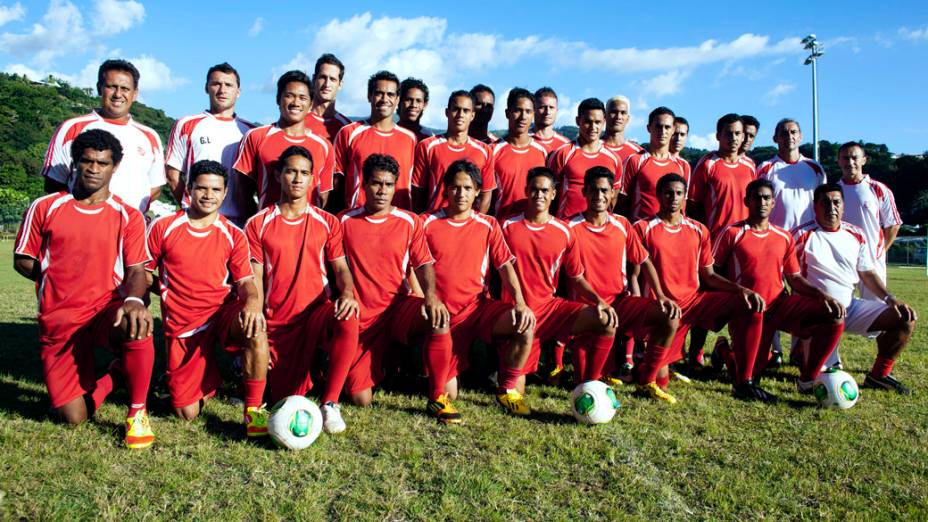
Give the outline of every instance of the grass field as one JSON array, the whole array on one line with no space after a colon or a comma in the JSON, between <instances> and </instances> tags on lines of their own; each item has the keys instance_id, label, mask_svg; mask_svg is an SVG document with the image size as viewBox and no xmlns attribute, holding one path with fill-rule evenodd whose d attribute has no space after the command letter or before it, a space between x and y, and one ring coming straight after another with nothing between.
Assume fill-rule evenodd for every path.
<instances>
[{"instance_id":1,"label":"grass field","mask_svg":"<svg viewBox=\"0 0 928 522\"><path fill-rule=\"evenodd\" d=\"M729 519L927 519L928 513L928 380L925 328L921 328L897 365L896 376L917 389L910 398L864 390L859 405L848 411L821 410L794 389L795 368L787 368L764 383L784 400L777 406L736 402L723 382L671 383L671 390L682 402L672 407L631 397L629 388L618 390L623 404L612 424L591 428L577 425L569 415L566 389L532 386L528 397L537 414L527 419L510 418L494 407L491 395L467 389L456 403L467 422L458 428L440 427L422 415L423 398L396 393L379 394L371 409L344 408L349 431L337 436L324 435L305 452L289 452L243 440L239 408L221 400L211 401L201 419L188 423L161 415L152 420L159 440L152 449L134 453L121 448L125 393L117 393L92 422L73 428L51 422L36 346L35 299L31 284L12 272L10 241L2 241L0 251L0 519L101 519L408 520ZM890 273L893 290L928 317L928 287L923 269L894 269ZM873 344L854 337L842 343L846 366L861 383L875 353Z\"/></svg>"}]
</instances>

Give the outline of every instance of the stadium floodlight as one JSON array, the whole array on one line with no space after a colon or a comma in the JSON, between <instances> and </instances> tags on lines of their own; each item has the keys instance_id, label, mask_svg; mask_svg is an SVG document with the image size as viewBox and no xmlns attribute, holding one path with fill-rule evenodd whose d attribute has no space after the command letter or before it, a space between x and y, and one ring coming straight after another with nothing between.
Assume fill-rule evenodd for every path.
<instances>
[{"instance_id":1,"label":"stadium floodlight","mask_svg":"<svg viewBox=\"0 0 928 522\"><path fill-rule=\"evenodd\" d=\"M818 92L817 69L817 59L824 55L824 48L817 40L815 35L811 34L801 41L805 49L811 52L804 62L805 65L812 65L813 108L813 154L815 161L820 161L819 156L818 121Z\"/></svg>"}]
</instances>

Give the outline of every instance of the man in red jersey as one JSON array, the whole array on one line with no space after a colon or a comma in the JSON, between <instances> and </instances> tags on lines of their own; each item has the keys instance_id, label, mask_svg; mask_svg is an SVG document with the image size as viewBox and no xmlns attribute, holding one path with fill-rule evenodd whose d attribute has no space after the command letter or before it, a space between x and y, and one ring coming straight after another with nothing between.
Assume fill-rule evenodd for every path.
<instances>
[{"instance_id":1,"label":"man in red jersey","mask_svg":"<svg viewBox=\"0 0 928 522\"><path fill-rule=\"evenodd\" d=\"M556 195L556 181L554 173L548 167L536 167L529 171L525 190L528 201L526 209L522 214L507 219L502 226L504 236L516 259L516 268L525 301L538 319L531 351L520 371L501 368L497 399L504 408L517 415L526 415L530 411L524 402L525 375L537 370L542 343L551 340L566 342L570 336L590 336L589 352L594 362L588 365L587 377L597 372L596 367L606 360L613 343L618 320L615 311L610 304L597 294L584 277L584 269L576 236L565 222L551 215L549 209ZM594 305L589 305L555 296L559 273L562 265L573 285L576 297ZM502 296L505 302L514 302L514 296L505 288Z\"/></svg>"},{"instance_id":2,"label":"man in red jersey","mask_svg":"<svg viewBox=\"0 0 928 522\"><path fill-rule=\"evenodd\" d=\"M351 122L349 118L335 109L337 94L342 85L345 69L344 65L334 54L326 53L319 57L315 63L312 79L312 99L310 108L304 121L306 128L310 129L313 133L326 138L333 144L338 131L343 127Z\"/></svg>"},{"instance_id":3,"label":"man in red jersey","mask_svg":"<svg viewBox=\"0 0 928 522\"><path fill-rule=\"evenodd\" d=\"M756 346L760 339L765 304L763 298L755 292L723 277L714 271L709 231L706 227L683 214L686 189L685 181L679 174L667 174L660 179L657 186L660 208L658 214L649 220L641 220L634 225L635 232L647 251L656 270L664 293L681 307L683 314L671 347L654 347L646 353L638 374L638 393L674 404L677 399L661 389L667 385L670 376L663 368L678 359L688 330L694 326L717 331L730 321L729 327L736 351L745 350L742 346ZM653 297L655 291L645 286Z\"/></svg>"},{"instance_id":4,"label":"man in red jersey","mask_svg":"<svg viewBox=\"0 0 928 522\"><path fill-rule=\"evenodd\" d=\"M90 129L76 136L70 143L76 176L71 193L63 191L42 197L33 202L25 214L15 242L14 267L18 273L35 282L38 301L39 347L45 381L54 411L65 423L78 424L91 417L114 387L115 382L125 382L129 392L129 408L126 420L125 444L130 448L145 448L153 443L154 437L146 410L146 400L154 362L153 319L142 299L147 290L144 265L150 260L145 244L145 226L141 212L109 191L109 184L123 157L123 150L118 138L101 129ZM106 374L98 379L95 374L93 347L98 345L111 347L118 356Z\"/></svg>"},{"instance_id":5,"label":"man in red jersey","mask_svg":"<svg viewBox=\"0 0 928 522\"><path fill-rule=\"evenodd\" d=\"M360 349L347 378L346 385L354 404L366 406L373 401L373 388L384 379L383 361L391 342L407 344L427 336L423 351L426 355L426 368L430 376L430 390L443 389L442 374L443 356L432 358L428 354L449 354L452 346L448 310L436 294L434 262L426 241L421 220L413 213L395 207L392 203L399 174L399 165L390 155L372 154L365 161L362 170L365 195L364 205L344 212L339 216L344 232L345 251L355 277L356 290L360 304ZM447 401L441 409L444 422L459 422L460 416ZM409 270L413 271L424 297L411 295L407 275Z\"/></svg>"},{"instance_id":6,"label":"man in red jersey","mask_svg":"<svg viewBox=\"0 0 928 522\"><path fill-rule=\"evenodd\" d=\"M628 158L634 154L643 151L642 147L634 141L626 139L624 133L630 118L630 101L624 95L617 95L607 100L605 115L605 130L603 138L603 143L605 147L619 157L620 162L624 165Z\"/></svg>"},{"instance_id":7,"label":"man in red jersey","mask_svg":"<svg viewBox=\"0 0 928 522\"><path fill-rule=\"evenodd\" d=\"M368 100L371 106L370 117L365 121L358 121L346 126L338 133L335 143L336 164L335 171L344 176L345 194L345 208L352 209L363 205L365 194L363 189L362 170L366 158L372 154L390 155L397 163L399 168L395 186L395 199L391 205L407 210L411 209L410 183L413 169L416 140L415 134L395 124L393 118L399 99L399 79L390 71L379 71L368 79Z\"/></svg>"},{"instance_id":8,"label":"man in red jersey","mask_svg":"<svg viewBox=\"0 0 928 522\"><path fill-rule=\"evenodd\" d=\"M473 138L486 144L493 145L500 139L488 131L488 127L492 119L495 103L495 95L493 91L489 86L482 84L476 84L470 91L475 103L475 117L469 129L469 135Z\"/></svg>"},{"instance_id":9,"label":"man in red jersey","mask_svg":"<svg viewBox=\"0 0 928 522\"><path fill-rule=\"evenodd\" d=\"M453 346L451 352L425 353L426 359L440 357L440 361L430 361L429 369L439 368L436 379L430 379L428 412L445 423L451 400L457 397L457 376L469 367L469 351L473 340L479 339L486 343L505 341L499 350L501 375L516 374L530 352L535 324L534 314L525 304L514 266L514 258L505 241L497 221L472 209L482 183L481 173L476 165L466 160L457 160L449 166L443 179L446 206L424 218L424 229L429 248L435 259L436 294L446 306L451 317L450 330ZM487 294L487 272L491 264L499 273L504 286L513 298L511 304L491 299Z\"/></svg>"},{"instance_id":10,"label":"man in red jersey","mask_svg":"<svg viewBox=\"0 0 928 522\"><path fill-rule=\"evenodd\" d=\"M215 343L236 350L243 347L244 423L248 437L266 436L268 412L262 406L268 363L268 346L261 298L254 280L247 238L243 232L218 212L227 193L228 169L220 162L202 159L190 167L190 205L185 209L154 221L149 229L147 244L152 257L146 268L151 272L157 269L167 358L167 376L174 414L190 421L199 415L206 400L213 395L222 383L213 348ZM234 293L226 279L235 283Z\"/></svg>"},{"instance_id":11,"label":"man in red jersey","mask_svg":"<svg viewBox=\"0 0 928 522\"><path fill-rule=\"evenodd\" d=\"M265 209L249 220L246 227L255 279L263 296L271 367L267 376L270 399L276 401L290 395L304 395L312 388L311 369L317 347L327 351L329 362L325 385L321 398L324 430L329 434L346 430L338 402L348 372L357 352L359 325L354 283L343 249L341 224L334 216L311 205L307 199L312 186L313 158L305 148L295 146L285 149L277 161L277 178L282 190L278 203ZM326 262L331 266L339 298L333 303L329 298Z\"/></svg>"},{"instance_id":12,"label":"man in red jersey","mask_svg":"<svg viewBox=\"0 0 928 522\"><path fill-rule=\"evenodd\" d=\"M106 130L119 140L125 154L110 183L110 191L121 198L129 205L143 212L147 211L150 201L157 199L165 182L164 157L160 138L154 130L135 121L130 114L131 108L138 96L140 73L134 65L124 60L106 60L100 66L98 72L97 91L101 101L101 107L87 114L66 120L56 130L49 144L42 172L45 179L45 189L48 194L70 189L74 181L72 166L76 159L71 156L71 143L80 133L92 129Z\"/></svg>"},{"instance_id":13,"label":"man in red jersey","mask_svg":"<svg viewBox=\"0 0 928 522\"><path fill-rule=\"evenodd\" d=\"M621 183L624 194L618 196L617 210L628 217L632 221L649 218L656 214L659 208L656 193L656 183L666 173L677 173L689 182L688 169L683 166L685 161L675 158L669 150L675 130L675 115L668 107L658 107L650 113L647 127L650 137L648 150L637 153L629 157L624 166L624 177Z\"/></svg>"},{"instance_id":14,"label":"man in red jersey","mask_svg":"<svg viewBox=\"0 0 928 522\"><path fill-rule=\"evenodd\" d=\"M511 216L524 212L527 200L525 195L526 175L531 168L544 166L547 154L543 146L536 142L529 133L534 116L534 102L532 94L527 89L516 87L509 91L505 113L508 123L508 131L505 139L498 142L493 146L494 166L494 175L498 190L494 214L500 222Z\"/></svg>"},{"instance_id":15,"label":"man in red jersey","mask_svg":"<svg viewBox=\"0 0 928 522\"><path fill-rule=\"evenodd\" d=\"M587 201L587 209L567 221L578 242L584 267L584 276L596 293L612 304L619 318L618 333L641 339L648 339L645 351L651 350L651 345L667 348L673 339L678 323L680 308L663 294L657 275L644 249L626 218L609 212L609 202L614 199L614 176L608 169L599 166L589 169L585 177L583 193ZM600 378L605 361L589 358L600 354L588 353L582 341L573 344L574 364L577 382ZM626 285L627 277L626 266L643 267L649 288L654 289L654 299L631 295Z\"/></svg>"},{"instance_id":16,"label":"man in red jersey","mask_svg":"<svg viewBox=\"0 0 928 522\"><path fill-rule=\"evenodd\" d=\"M727 226L715 241L713 255L716 267L721 274L725 269L731 280L757 292L767 305L764 315L764 329L758 345L741 345L735 350L732 357L733 395L740 399L776 402L777 398L759 386L759 380L767 362L771 339L775 331L782 330L802 338L811 337L810 353L799 378L803 381L814 381L827 357L834 349L844 328L843 321L845 310L840 302L814 286L801 275L793 237L785 230L769 223L769 216L774 205L773 188L769 181L760 178L748 184L744 201L749 213L748 219ZM792 295L784 287L784 277L792 290Z\"/></svg>"},{"instance_id":17,"label":"man in red jersey","mask_svg":"<svg viewBox=\"0 0 928 522\"><path fill-rule=\"evenodd\" d=\"M428 105L429 99L429 91L427 85L420 79L409 77L401 82L399 88L399 118L398 125L414 133L418 143L434 134L424 130L421 124L421 118Z\"/></svg>"},{"instance_id":18,"label":"man in red jersey","mask_svg":"<svg viewBox=\"0 0 928 522\"><path fill-rule=\"evenodd\" d=\"M276 174L278 170L277 161L282 152L291 146L300 146L309 151L313 158L313 185L310 192L311 198L321 206L325 205L332 183L335 158L333 147L325 138L310 131L305 125L306 114L310 104L311 80L302 71L287 71L278 79L276 99L280 113L278 121L274 124L258 127L247 132L242 140L233 169L240 174L241 188L246 199L251 199L253 194L257 194L259 211L272 206L279 202L281 190Z\"/></svg>"},{"instance_id":19,"label":"man in red jersey","mask_svg":"<svg viewBox=\"0 0 928 522\"><path fill-rule=\"evenodd\" d=\"M536 90L533 97L535 114L532 138L545 149L546 153L550 153L565 144L571 142L568 138L556 132L554 128L557 119L558 107L558 96L552 88L547 86Z\"/></svg>"},{"instance_id":20,"label":"man in red jersey","mask_svg":"<svg viewBox=\"0 0 928 522\"><path fill-rule=\"evenodd\" d=\"M674 121L674 133L671 139L670 150L671 156L679 161L684 168L684 179L691 179L691 165L680 155L686 146L689 130L689 124L687 119L681 116L675 116Z\"/></svg>"},{"instance_id":21,"label":"man in red jersey","mask_svg":"<svg viewBox=\"0 0 928 522\"><path fill-rule=\"evenodd\" d=\"M553 171L559 181L559 202L556 215L560 218L570 217L584 210L586 203L582 194L583 181L586 171L595 166L604 166L616 175L616 189L621 193L621 178L623 174L623 166L619 157L605 147L600 139L604 121L605 108L600 100L593 98L587 98L580 103L576 120L579 133L575 142L564 145L549 155L547 161L547 167Z\"/></svg>"},{"instance_id":22,"label":"man in red jersey","mask_svg":"<svg viewBox=\"0 0 928 522\"><path fill-rule=\"evenodd\" d=\"M481 213L488 213L492 199L492 191L497 187L493 173L493 153L491 147L467 135L468 129L474 117L473 99L468 91L458 90L450 95L445 113L447 118L447 129L445 134L426 138L417 145L415 163L412 179L414 210L421 213L437 211L445 206L443 179L448 167L457 160L465 159L479 167L482 179L486 180L478 198L478 208Z\"/></svg>"},{"instance_id":23,"label":"man in red jersey","mask_svg":"<svg viewBox=\"0 0 928 522\"><path fill-rule=\"evenodd\" d=\"M187 177L193 164L202 160L215 160L226 166L228 173L225 198L219 212L239 227L243 226L248 217L255 213L253 199L243 197L235 175L231 175L240 142L247 131L255 127L254 123L241 119L235 112L236 103L240 95L240 78L238 73L228 62L212 66L207 73L205 90L209 98L209 109L198 114L180 118L173 127L168 145L166 164L167 181L176 201L185 209L190 203Z\"/></svg>"}]
</instances>

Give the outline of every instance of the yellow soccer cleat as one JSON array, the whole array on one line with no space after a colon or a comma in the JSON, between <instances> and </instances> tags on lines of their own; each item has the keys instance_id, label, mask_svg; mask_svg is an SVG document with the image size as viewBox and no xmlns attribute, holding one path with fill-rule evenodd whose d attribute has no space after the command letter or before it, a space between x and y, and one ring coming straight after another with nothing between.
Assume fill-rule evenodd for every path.
<instances>
[{"instance_id":1,"label":"yellow soccer cleat","mask_svg":"<svg viewBox=\"0 0 928 522\"><path fill-rule=\"evenodd\" d=\"M269 413L263 405L256 407L250 407L246 408L243 421L246 426L246 434L248 438L268 436L268 421Z\"/></svg>"},{"instance_id":2,"label":"yellow soccer cleat","mask_svg":"<svg viewBox=\"0 0 928 522\"><path fill-rule=\"evenodd\" d=\"M151 427L149 417L146 410L143 409L136 412L134 416L126 419L126 431L124 441L127 447L131 449L143 449L152 445L155 439L155 436Z\"/></svg>"},{"instance_id":3,"label":"yellow soccer cleat","mask_svg":"<svg viewBox=\"0 0 928 522\"><path fill-rule=\"evenodd\" d=\"M564 376L564 366L557 366L551 370L547 376L546 380L549 385L554 386L560 386L562 380Z\"/></svg>"},{"instance_id":4,"label":"yellow soccer cleat","mask_svg":"<svg viewBox=\"0 0 928 522\"><path fill-rule=\"evenodd\" d=\"M447 395L441 394L436 400L428 402L426 409L429 415L434 418L440 423L445 424L463 424L463 419L460 413L455 409Z\"/></svg>"},{"instance_id":5,"label":"yellow soccer cleat","mask_svg":"<svg viewBox=\"0 0 928 522\"><path fill-rule=\"evenodd\" d=\"M497 394L496 397L498 403L511 414L519 416L527 416L531 414L531 410L525 402L523 395L514 389L508 389L505 393Z\"/></svg>"},{"instance_id":6,"label":"yellow soccer cleat","mask_svg":"<svg viewBox=\"0 0 928 522\"><path fill-rule=\"evenodd\" d=\"M637 395L659 400L666 402L669 404L674 404L678 401L674 397L663 390L654 382L643 385L637 385L636 390Z\"/></svg>"}]
</instances>

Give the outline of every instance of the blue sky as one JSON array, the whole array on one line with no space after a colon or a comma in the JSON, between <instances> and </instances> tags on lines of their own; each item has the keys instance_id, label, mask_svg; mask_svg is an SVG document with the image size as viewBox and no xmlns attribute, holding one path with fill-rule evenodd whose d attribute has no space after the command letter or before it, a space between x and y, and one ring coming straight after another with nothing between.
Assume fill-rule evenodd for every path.
<instances>
[{"instance_id":1,"label":"blue sky","mask_svg":"<svg viewBox=\"0 0 928 522\"><path fill-rule=\"evenodd\" d=\"M347 2L255 3L94 0L0 1L0 70L41 78L51 73L83 86L93 85L98 63L107 56L131 59L142 71L141 98L175 118L205 109L204 74L209 65L228 60L241 72L243 93L237 110L243 117L267 123L276 117L273 87L276 76L290 68L310 69L321 52L335 52L347 65L345 84L338 98L338 109L350 115L366 115L365 78L380 68L424 79L433 95L423 121L429 126L444 128L443 108L449 91L482 82L494 88L500 101L510 87L552 85L559 93L561 104L560 124L571 123L580 99L624 94L632 100L633 119L626 135L646 142L645 119L650 108L665 104L691 121L692 146L713 147L715 119L727 112L754 114L763 123L756 145L771 145L772 127L777 119L788 115L801 121L806 140L811 140L811 73L798 40L812 32L825 44L826 54L820 61L820 138L835 141L854 139L885 143L895 152L919 153L928 150L928 106L924 94L928 76L928 8L923 2L905 1L875 10L873 2L779 2L775 4L664 2L658 7L616 7L617 3L469 2L463 14L459 3ZM494 126L506 125L498 108Z\"/></svg>"}]
</instances>

